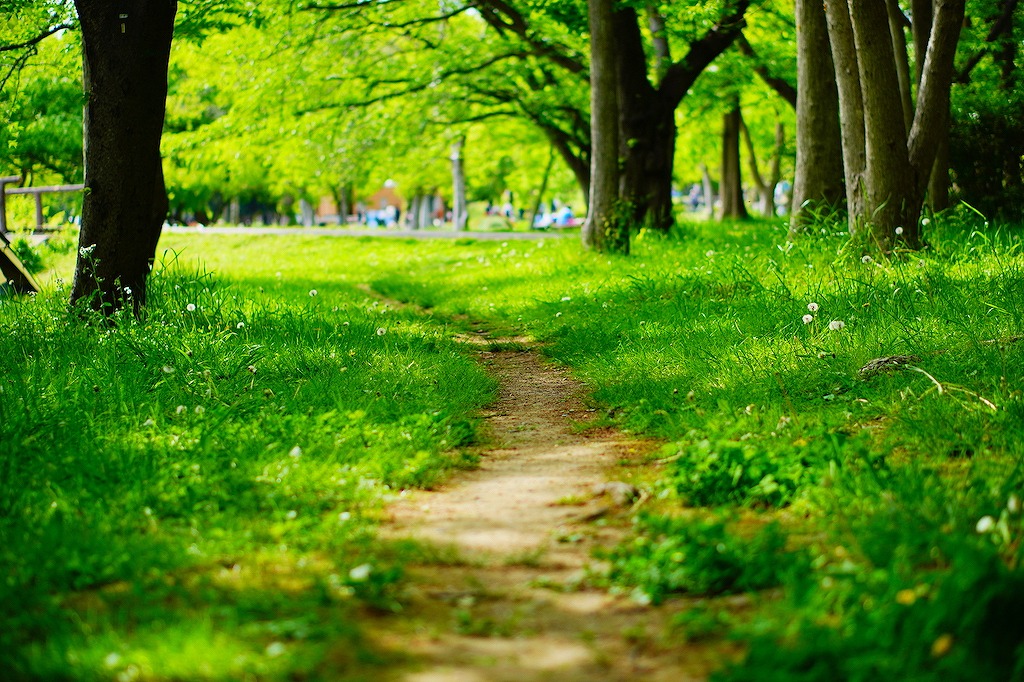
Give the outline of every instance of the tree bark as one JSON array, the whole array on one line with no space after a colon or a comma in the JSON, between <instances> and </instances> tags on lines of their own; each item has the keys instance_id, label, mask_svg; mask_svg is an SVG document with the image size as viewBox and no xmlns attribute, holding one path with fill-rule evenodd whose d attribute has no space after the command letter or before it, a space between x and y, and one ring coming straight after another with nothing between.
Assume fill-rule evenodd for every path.
<instances>
[{"instance_id":1,"label":"tree bark","mask_svg":"<svg viewBox=\"0 0 1024 682\"><path fill-rule=\"evenodd\" d=\"M768 177L766 178L760 171L755 149L749 129L741 115L739 119L740 130L747 153L748 163L755 186L759 195L762 214L769 219L776 216L775 190L781 176L781 159L785 138L785 131L781 120L776 119L775 142L772 154Z\"/></svg>"},{"instance_id":2,"label":"tree bark","mask_svg":"<svg viewBox=\"0 0 1024 682\"><path fill-rule=\"evenodd\" d=\"M465 143L465 135L460 135L452 145L451 155L453 186L453 204L452 215L454 230L459 231L466 231L468 226L468 204L466 194L466 181L463 164L462 149Z\"/></svg>"},{"instance_id":3,"label":"tree bark","mask_svg":"<svg viewBox=\"0 0 1024 682\"><path fill-rule=\"evenodd\" d=\"M620 185L620 198L629 209L630 220L635 225L666 233L675 224L671 192L676 134L675 111L698 77L710 63L729 47L740 34L748 0L740 0L731 4L720 22L700 38L691 42L687 54L681 59L666 66L663 61L657 88L651 82L637 11L627 6L613 12L614 39L619 57L617 66L620 116L620 148L624 164ZM656 45L656 53L663 58L670 57L667 49L659 53Z\"/></svg>"},{"instance_id":4,"label":"tree bark","mask_svg":"<svg viewBox=\"0 0 1024 682\"><path fill-rule=\"evenodd\" d=\"M825 3L825 11L839 104L844 177L850 234L856 234L864 213L864 174L867 162L865 149L864 106L849 6L846 0Z\"/></svg>"},{"instance_id":5,"label":"tree bark","mask_svg":"<svg viewBox=\"0 0 1024 682\"><path fill-rule=\"evenodd\" d=\"M842 0L825 5L840 95L844 150L849 198L851 180L862 190L861 203L850 202L851 233L866 226L868 238L886 255L898 245L919 249L922 244L919 225L925 190L936 156L936 150L941 132L948 129L950 85L953 77L953 59L964 14L964 0L934 0L935 10L912 123L908 135L901 106L895 53L889 31L890 17L885 0ZM865 160L862 174L851 177L851 159L857 159L860 154ZM860 93L862 106L854 107L843 97L852 93ZM856 144L858 134L863 135L863 145Z\"/></svg>"},{"instance_id":6,"label":"tree bark","mask_svg":"<svg viewBox=\"0 0 1024 682\"><path fill-rule=\"evenodd\" d=\"M843 153L839 111L839 100L823 4L815 0L796 0L797 40L797 147L790 230L794 234L805 230L819 215L832 213L842 204L844 195Z\"/></svg>"},{"instance_id":7,"label":"tree bark","mask_svg":"<svg viewBox=\"0 0 1024 682\"><path fill-rule=\"evenodd\" d=\"M146 298L146 283L168 207L160 156L160 145L167 91L167 70L177 3L173 0L75 0L82 32L85 100L83 137L84 141L85 184L79 254L71 295L72 305L81 301L107 314L129 305L137 315Z\"/></svg>"},{"instance_id":8,"label":"tree bark","mask_svg":"<svg viewBox=\"0 0 1024 682\"><path fill-rule=\"evenodd\" d=\"M720 188L721 200L721 219L747 219L749 215L746 209L743 196L740 160L740 137L741 115L738 102L723 116L722 153L721 178Z\"/></svg>"},{"instance_id":9,"label":"tree bark","mask_svg":"<svg viewBox=\"0 0 1024 682\"><path fill-rule=\"evenodd\" d=\"M589 210L582 232L583 247L600 252L629 253L629 230L620 210L619 191L619 102L616 49L613 27L613 0L588 0L591 48L591 177Z\"/></svg>"}]
</instances>

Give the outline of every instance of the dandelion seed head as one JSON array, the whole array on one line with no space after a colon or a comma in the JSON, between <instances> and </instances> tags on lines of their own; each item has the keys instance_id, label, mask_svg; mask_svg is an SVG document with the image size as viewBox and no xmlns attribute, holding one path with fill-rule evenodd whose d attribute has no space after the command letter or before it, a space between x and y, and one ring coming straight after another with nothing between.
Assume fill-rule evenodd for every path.
<instances>
[{"instance_id":1,"label":"dandelion seed head","mask_svg":"<svg viewBox=\"0 0 1024 682\"><path fill-rule=\"evenodd\" d=\"M314 297L318 295L318 291L315 289L311 289L309 292L309 296L312 297Z\"/></svg>"},{"instance_id":2,"label":"dandelion seed head","mask_svg":"<svg viewBox=\"0 0 1024 682\"><path fill-rule=\"evenodd\" d=\"M376 330L376 334L377 336L381 336L386 335L387 331L385 328L381 327Z\"/></svg>"},{"instance_id":3,"label":"dandelion seed head","mask_svg":"<svg viewBox=\"0 0 1024 682\"><path fill-rule=\"evenodd\" d=\"M196 305L192 303L190 303L186 305L186 310L189 312L194 312L196 309Z\"/></svg>"},{"instance_id":4,"label":"dandelion seed head","mask_svg":"<svg viewBox=\"0 0 1024 682\"><path fill-rule=\"evenodd\" d=\"M837 331L842 330L845 326L845 322L841 320L831 320L828 326L831 331Z\"/></svg>"},{"instance_id":5,"label":"dandelion seed head","mask_svg":"<svg viewBox=\"0 0 1024 682\"><path fill-rule=\"evenodd\" d=\"M872 262L873 259L872 259L870 255L864 255L861 260L862 262L866 264Z\"/></svg>"},{"instance_id":6,"label":"dandelion seed head","mask_svg":"<svg viewBox=\"0 0 1024 682\"><path fill-rule=\"evenodd\" d=\"M813 320L814 319L813 315L809 314L805 314L802 318L803 323L806 325L806 324L810 324Z\"/></svg>"},{"instance_id":7,"label":"dandelion seed head","mask_svg":"<svg viewBox=\"0 0 1024 682\"><path fill-rule=\"evenodd\" d=\"M904 228L901 226L899 226L895 228L895 234L898 235L902 235L904 232Z\"/></svg>"},{"instance_id":8,"label":"dandelion seed head","mask_svg":"<svg viewBox=\"0 0 1024 682\"><path fill-rule=\"evenodd\" d=\"M979 519L976 525L976 531L982 535L991 531L995 528L995 521L993 517L987 514Z\"/></svg>"},{"instance_id":9,"label":"dandelion seed head","mask_svg":"<svg viewBox=\"0 0 1024 682\"><path fill-rule=\"evenodd\" d=\"M371 564L362 564L353 568L349 572L349 577L351 580L359 582L364 581L368 578L372 570Z\"/></svg>"},{"instance_id":10,"label":"dandelion seed head","mask_svg":"<svg viewBox=\"0 0 1024 682\"><path fill-rule=\"evenodd\" d=\"M815 302L810 302L807 306L808 310L813 313L818 311L819 309L819 305Z\"/></svg>"}]
</instances>

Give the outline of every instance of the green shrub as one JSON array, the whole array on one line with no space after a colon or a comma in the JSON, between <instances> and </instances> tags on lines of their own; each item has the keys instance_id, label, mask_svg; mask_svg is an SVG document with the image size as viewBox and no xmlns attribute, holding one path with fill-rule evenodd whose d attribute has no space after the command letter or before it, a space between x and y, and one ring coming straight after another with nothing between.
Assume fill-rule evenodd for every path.
<instances>
[{"instance_id":1,"label":"green shrub","mask_svg":"<svg viewBox=\"0 0 1024 682\"><path fill-rule=\"evenodd\" d=\"M777 524L768 524L750 538L729 533L725 522L718 520L703 520L652 515L642 515L636 518L635 537L600 556L611 563L605 580L617 588L629 591L640 601L659 604L668 595L678 593L709 596L764 589L780 584L784 575L803 562L801 553L786 551L786 537Z\"/></svg>"},{"instance_id":2,"label":"green shrub","mask_svg":"<svg viewBox=\"0 0 1024 682\"><path fill-rule=\"evenodd\" d=\"M696 443L682 443L668 446L667 451L673 459L664 479L665 486L693 506L710 506L737 504L759 507L779 507L790 503L802 488L817 481L829 462L837 458L844 435L822 434L810 438L752 437L745 440L702 440Z\"/></svg>"}]
</instances>

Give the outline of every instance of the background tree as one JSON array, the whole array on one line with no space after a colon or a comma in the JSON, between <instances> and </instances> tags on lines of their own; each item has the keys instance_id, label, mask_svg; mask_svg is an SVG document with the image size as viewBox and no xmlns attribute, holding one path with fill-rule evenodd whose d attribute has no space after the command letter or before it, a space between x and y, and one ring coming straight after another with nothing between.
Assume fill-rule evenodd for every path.
<instances>
[{"instance_id":1,"label":"background tree","mask_svg":"<svg viewBox=\"0 0 1024 682\"><path fill-rule=\"evenodd\" d=\"M897 60L890 31L890 17L884 0L846 0L826 4L826 14L840 101L840 115L843 132L844 165L851 233L863 233L885 254L900 244L915 249L922 245L919 222L926 187L935 158L935 145L940 132L948 125L950 87L953 75L953 61L964 12L964 0L933 0L933 20L910 132L904 118L904 103L897 75Z\"/></svg>"}]
</instances>

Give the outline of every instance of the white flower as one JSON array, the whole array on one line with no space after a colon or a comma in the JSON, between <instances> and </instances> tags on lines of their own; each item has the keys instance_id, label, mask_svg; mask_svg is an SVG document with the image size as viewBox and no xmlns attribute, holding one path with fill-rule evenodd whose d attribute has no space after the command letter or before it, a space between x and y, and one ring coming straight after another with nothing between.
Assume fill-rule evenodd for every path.
<instances>
[{"instance_id":1,"label":"white flower","mask_svg":"<svg viewBox=\"0 0 1024 682\"><path fill-rule=\"evenodd\" d=\"M186 305L186 309L188 312L192 312L196 310L196 305L192 303L190 303Z\"/></svg>"},{"instance_id":2,"label":"white flower","mask_svg":"<svg viewBox=\"0 0 1024 682\"><path fill-rule=\"evenodd\" d=\"M309 296L312 297L313 297L317 296L318 292L316 289L311 289L309 292Z\"/></svg>"},{"instance_id":3,"label":"white flower","mask_svg":"<svg viewBox=\"0 0 1024 682\"><path fill-rule=\"evenodd\" d=\"M372 568L370 564L362 564L353 568L349 572L349 578L354 581L358 582L365 581L370 575Z\"/></svg>"},{"instance_id":4,"label":"white flower","mask_svg":"<svg viewBox=\"0 0 1024 682\"><path fill-rule=\"evenodd\" d=\"M245 323L244 322L240 322L236 324L236 329L241 329L245 327Z\"/></svg>"},{"instance_id":5,"label":"white flower","mask_svg":"<svg viewBox=\"0 0 1024 682\"><path fill-rule=\"evenodd\" d=\"M895 234L898 235L902 235L904 232L904 228L901 226L899 226L895 228Z\"/></svg>"},{"instance_id":6,"label":"white flower","mask_svg":"<svg viewBox=\"0 0 1024 682\"><path fill-rule=\"evenodd\" d=\"M819 306L816 302L812 302L807 305L807 309L811 312L813 313L818 311L819 310Z\"/></svg>"},{"instance_id":7,"label":"white flower","mask_svg":"<svg viewBox=\"0 0 1024 682\"><path fill-rule=\"evenodd\" d=\"M378 328L376 331L376 335L381 336L385 335L387 333L385 328Z\"/></svg>"},{"instance_id":8,"label":"white flower","mask_svg":"<svg viewBox=\"0 0 1024 682\"><path fill-rule=\"evenodd\" d=\"M806 324L810 324L813 320L814 319L813 315L809 314L805 314L802 318L803 323L806 325Z\"/></svg>"},{"instance_id":9,"label":"white flower","mask_svg":"<svg viewBox=\"0 0 1024 682\"><path fill-rule=\"evenodd\" d=\"M126 296L131 297L133 292L131 288L126 286L123 290Z\"/></svg>"},{"instance_id":10,"label":"white flower","mask_svg":"<svg viewBox=\"0 0 1024 682\"><path fill-rule=\"evenodd\" d=\"M979 519L976 525L976 531L983 534L989 532L995 528L995 521L993 517L989 515L986 515Z\"/></svg>"},{"instance_id":11,"label":"white flower","mask_svg":"<svg viewBox=\"0 0 1024 682\"><path fill-rule=\"evenodd\" d=\"M872 259L870 255L864 255L861 260L862 262L866 264L872 262Z\"/></svg>"},{"instance_id":12,"label":"white flower","mask_svg":"<svg viewBox=\"0 0 1024 682\"><path fill-rule=\"evenodd\" d=\"M830 330L835 331L841 330L845 327L845 323L841 320L831 320L828 326Z\"/></svg>"}]
</instances>

